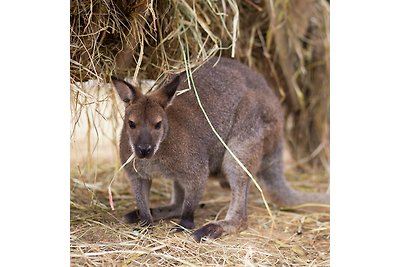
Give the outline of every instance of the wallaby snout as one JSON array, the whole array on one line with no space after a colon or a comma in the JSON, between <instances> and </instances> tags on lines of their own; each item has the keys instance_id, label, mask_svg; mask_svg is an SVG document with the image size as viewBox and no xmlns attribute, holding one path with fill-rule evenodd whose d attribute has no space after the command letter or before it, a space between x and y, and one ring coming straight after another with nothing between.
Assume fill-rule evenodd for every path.
<instances>
[{"instance_id":1,"label":"wallaby snout","mask_svg":"<svg viewBox=\"0 0 400 267\"><path fill-rule=\"evenodd\" d=\"M135 152L137 157L140 158L151 157L153 153L153 146L149 144L139 144L135 146Z\"/></svg>"},{"instance_id":2,"label":"wallaby snout","mask_svg":"<svg viewBox=\"0 0 400 267\"><path fill-rule=\"evenodd\" d=\"M155 149L157 146L157 142L160 142L161 135L157 134L158 131L153 132L147 128L150 128L147 126L143 126L142 129L138 130L138 134L137 138L133 139L136 136L133 134L128 138L131 138L130 142L132 147L132 151L134 151L137 158L141 159L146 158L151 158L154 154L156 152ZM155 142L153 140L157 141Z\"/></svg>"}]
</instances>

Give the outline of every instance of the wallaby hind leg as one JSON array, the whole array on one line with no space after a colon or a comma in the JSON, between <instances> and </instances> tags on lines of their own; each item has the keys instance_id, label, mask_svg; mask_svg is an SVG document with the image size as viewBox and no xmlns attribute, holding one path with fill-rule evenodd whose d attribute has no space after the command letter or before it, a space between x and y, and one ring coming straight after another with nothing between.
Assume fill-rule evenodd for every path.
<instances>
[{"instance_id":1,"label":"wallaby hind leg","mask_svg":"<svg viewBox=\"0 0 400 267\"><path fill-rule=\"evenodd\" d=\"M329 204L329 194L319 193L306 193L297 191L292 189L286 180L283 173L283 164L282 160L283 146L283 141L280 141L275 148L273 152L264 156L257 175L263 182L265 186L265 193L270 200L280 207L291 207L303 204Z\"/></svg>"},{"instance_id":2,"label":"wallaby hind leg","mask_svg":"<svg viewBox=\"0 0 400 267\"><path fill-rule=\"evenodd\" d=\"M180 217L182 211L182 207L184 196L184 190L177 181L174 181L171 202L169 205L155 208L150 208L150 212L153 218L153 221L157 221L163 219L168 219L173 218ZM129 213L124 216L124 221L128 223L136 223L140 221L139 212L138 208Z\"/></svg>"},{"instance_id":3,"label":"wallaby hind leg","mask_svg":"<svg viewBox=\"0 0 400 267\"><path fill-rule=\"evenodd\" d=\"M205 225L193 233L194 239L199 242L203 237L217 238L223 234L229 234L238 232L247 228L247 201L250 179L247 175L230 154L226 151L222 164L222 170L228 181L231 189L231 200L225 219L211 223ZM251 139L245 140L247 141L239 140L227 143L228 145L236 155L248 169L251 173L255 170L257 164L262 156L262 147L256 139Z\"/></svg>"}]
</instances>

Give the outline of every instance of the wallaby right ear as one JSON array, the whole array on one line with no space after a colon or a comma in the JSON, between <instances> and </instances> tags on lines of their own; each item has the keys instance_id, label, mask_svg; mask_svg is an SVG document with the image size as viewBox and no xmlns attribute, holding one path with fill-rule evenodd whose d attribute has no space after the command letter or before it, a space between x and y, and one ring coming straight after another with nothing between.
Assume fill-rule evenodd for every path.
<instances>
[{"instance_id":1,"label":"wallaby right ear","mask_svg":"<svg viewBox=\"0 0 400 267\"><path fill-rule=\"evenodd\" d=\"M141 95L141 92L138 90L131 84L117 77L113 76L111 76L111 78L116 90L118 93L121 99L125 104L126 106L132 102L135 99Z\"/></svg>"}]
</instances>

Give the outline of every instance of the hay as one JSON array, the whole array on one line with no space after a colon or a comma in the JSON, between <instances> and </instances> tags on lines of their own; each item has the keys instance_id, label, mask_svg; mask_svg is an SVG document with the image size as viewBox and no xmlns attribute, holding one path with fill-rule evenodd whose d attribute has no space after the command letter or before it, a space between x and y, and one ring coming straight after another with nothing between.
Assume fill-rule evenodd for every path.
<instances>
[{"instance_id":1,"label":"hay","mask_svg":"<svg viewBox=\"0 0 400 267\"><path fill-rule=\"evenodd\" d=\"M231 266L329 266L330 216L326 213L303 213L277 210L273 207L272 212L275 218L275 227L271 230L272 222L254 186L250 189L249 210L249 228L241 233L197 244L187 232L175 233L169 230L176 224L170 221L163 221L157 224L151 229L132 230L133 226L121 223L121 216L132 209L134 201L129 191L128 181L120 173L113 186L117 210L111 211L108 206L107 184L114 171L114 167L104 162L97 170L96 174L90 170L72 171L71 194L71 207L70 246L71 266L183 266L214 266L218 265ZM210 180L202 202L205 206L196 210L195 223L199 226L209 221L223 217L227 210L230 198L230 190L220 190L218 182ZM286 173L294 186L306 191L318 184L318 191L326 191L326 172L311 174L300 182L293 179L299 174L291 172ZM171 182L155 178L150 197L153 206L169 203ZM98 177L95 183L91 177Z\"/></svg>"},{"instance_id":2,"label":"hay","mask_svg":"<svg viewBox=\"0 0 400 267\"><path fill-rule=\"evenodd\" d=\"M141 79L162 79L169 73L184 70L184 59L179 42L179 37L185 36L190 53L189 58L192 63L199 63L214 55L233 56L263 74L281 97L287 119L286 130L287 142L294 157L303 163L310 163L314 166L329 168L329 3L325 1L286 1L282 0L270 1L236 0L214 1L186 1L182 0L158 1L135 1L86 0L71 2L71 50L71 96L72 124L75 125L87 105L97 105L97 102L110 100L116 105L113 92L100 96L97 90L90 89L81 82L97 79L101 85L106 83L111 73L129 77L136 83ZM119 113L115 108L114 116L109 119L117 120ZM96 116L103 116L100 110Z\"/></svg>"}]
</instances>

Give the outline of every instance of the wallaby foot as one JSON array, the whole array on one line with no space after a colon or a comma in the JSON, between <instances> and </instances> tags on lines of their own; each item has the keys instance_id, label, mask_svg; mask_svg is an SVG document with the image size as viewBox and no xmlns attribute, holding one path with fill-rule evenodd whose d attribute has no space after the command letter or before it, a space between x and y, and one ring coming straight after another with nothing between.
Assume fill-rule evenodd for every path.
<instances>
[{"instance_id":1,"label":"wallaby foot","mask_svg":"<svg viewBox=\"0 0 400 267\"><path fill-rule=\"evenodd\" d=\"M151 226L152 226L154 221L152 220L146 219L140 216L140 213L138 209L136 209L124 215L122 219L122 222L132 224L139 223L140 227Z\"/></svg>"},{"instance_id":2,"label":"wallaby foot","mask_svg":"<svg viewBox=\"0 0 400 267\"><path fill-rule=\"evenodd\" d=\"M134 191L136 196L139 209L134 210L128 213L122 218L123 222L128 223L136 223L143 222L144 225L151 225L154 221L158 221L162 219L167 219L180 217L182 213L182 205L184 197L184 192L182 188L176 180L173 184L173 189L171 203L170 205L154 208L148 208L148 201L151 183L151 180L137 179L132 178L132 182ZM143 188L143 190L137 190Z\"/></svg>"},{"instance_id":3,"label":"wallaby foot","mask_svg":"<svg viewBox=\"0 0 400 267\"><path fill-rule=\"evenodd\" d=\"M139 209L136 209L128 213L123 216L122 221L124 223L132 224L139 223L140 226L152 226L154 221L153 218L146 219L146 217L141 216L140 213Z\"/></svg>"},{"instance_id":4,"label":"wallaby foot","mask_svg":"<svg viewBox=\"0 0 400 267\"><path fill-rule=\"evenodd\" d=\"M139 210L137 209L128 213L123 216L122 221L125 223L137 223L141 220L139 214Z\"/></svg>"},{"instance_id":5,"label":"wallaby foot","mask_svg":"<svg viewBox=\"0 0 400 267\"><path fill-rule=\"evenodd\" d=\"M162 219L166 219L175 218L179 217L181 214L181 205L178 205L175 204L171 205L154 208L150 208L150 212L154 221L158 221ZM137 223L141 221L142 221L138 209L136 209L126 214L123 218L123 222L128 223Z\"/></svg>"},{"instance_id":6,"label":"wallaby foot","mask_svg":"<svg viewBox=\"0 0 400 267\"><path fill-rule=\"evenodd\" d=\"M244 230L247 229L247 225L246 221L242 221L241 223L236 223L232 221L228 220L221 220L223 221L219 221L212 223L207 224L195 231L192 235L194 239L198 242L200 242L201 241L203 237L208 237L214 239L218 238L224 234L230 234L239 232Z\"/></svg>"}]
</instances>

